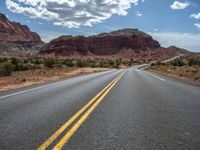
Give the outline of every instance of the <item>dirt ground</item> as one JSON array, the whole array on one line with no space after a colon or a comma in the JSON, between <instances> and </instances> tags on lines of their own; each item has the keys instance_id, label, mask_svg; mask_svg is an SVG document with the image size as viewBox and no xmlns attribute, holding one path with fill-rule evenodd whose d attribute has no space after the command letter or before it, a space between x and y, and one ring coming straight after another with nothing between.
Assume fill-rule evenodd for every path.
<instances>
[{"instance_id":1,"label":"dirt ground","mask_svg":"<svg viewBox=\"0 0 200 150\"><path fill-rule=\"evenodd\" d=\"M38 70L30 71L16 72L11 75L12 76L0 77L0 92L7 91L20 88L29 86L37 84L44 83L51 81L59 80L60 79L64 79L72 77L83 74L87 74L90 73L104 71L109 69L103 68L77 68L73 67L75 68L61 68L45 70Z\"/></svg>"},{"instance_id":2,"label":"dirt ground","mask_svg":"<svg viewBox=\"0 0 200 150\"><path fill-rule=\"evenodd\" d=\"M198 66L179 66L177 67L169 65L170 66L165 66L159 65L161 66L153 66L147 69L151 71L152 71L165 75L181 79L193 81L199 83L200 83L200 67Z\"/></svg>"}]
</instances>

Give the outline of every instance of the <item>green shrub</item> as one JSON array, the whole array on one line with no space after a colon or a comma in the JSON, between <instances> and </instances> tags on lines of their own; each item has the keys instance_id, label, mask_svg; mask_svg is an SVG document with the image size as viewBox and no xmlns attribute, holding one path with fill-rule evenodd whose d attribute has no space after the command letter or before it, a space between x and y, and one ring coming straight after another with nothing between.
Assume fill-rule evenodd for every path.
<instances>
[{"instance_id":1,"label":"green shrub","mask_svg":"<svg viewBox=\"0 0 200 150\"><path fill-rule=\"evenodd\" d=\"M7 76L11 75L14 70L13 67L14 69L13 64L6 62L7 63L3 63L0 67L0 75L3 76Z\"/></svg>"},{"instance_id":2,"label":"green shrub","mask_svg":"<svg viewBox=\"0 0 200 150\"><path fill-rule=\"evenodd\" d=\"M150 64L152 65L150 66L154 66L167 65L159 60Z\"/></svg>"},{"instance_id":3,"label":"green shrub","mask_svg":"<svg viewBox=\"0 0 200 150\"><path fill-rule=\"evenodd\" d=\"M188 63L189 66L198 65L200 65L200 57L192 57L194 58L189 58Z\"/></svg>"},{"instance_id":4,"label":"green shrub","mask_svg":"<svg viewBox=\"0 0 200 150\"><path fill-rule=\"evenodd\" d=\"M28 63L28 61L29 60L25 59L24 58L23 63Z\"/></svg>"},{"instance_id":5,"label":"green shrub","mask_svg":"<svg viewBox=\"0 0 200 150\"><path fill-rule=\"evenodd\" d=\"M53 66L54 66L56 62L54 58L50 57L51 58L46 58L44 61L44 66L48 68L53 68Z\"/></svg>"},{"instance_id":6,"label":"green shrub","mask_svg":"<svg viewBox=\"0 0 200 150\"><path fill-rule=\"evenodd\" d=\"M35 59L33 63L37 65L42 64L42 61L40 59L36 59L36 61Z\"/></svg>"},{"instance_id":7,"label":"green shrub","mask_svg":"<svg viewBox=\"0 0 200 150\"><path fill-rule=\"evenodd\" d=\"M11 63L14 65L18 65L19 61L18 59L13 57L12 59L11 57Z\"/></svg>"},{"instance_id":8,"label":"green shrub","mask_svg":"<svg viewBox=\"0 0 200 150\"><path fill-rule=\"evenodd\" d=\"M109 68L109 66L106 62L106 61L101 60L98 64L99 67L105 68Z\"/></svg>"},{"instance_id":9,"label":"green shrub","mask_svg":"<svg viewBox=\"0 0 200 150\"><path fill-rule=\"evenodd\" d=\"M73 67L74 65L73 60L67 59L63 61L63 65L70 67Z\"/></svg>"},{"instance_id":10,"label":"green shrub","mask_svg":"<svg viewBox=\"0 0 200 150\"><path fill-rule=\"evenodd\" d=\"M3 63L7 61L7 58L1 58L0 56L0 63Z\"/></svg>"},{"instance_id":11,"label":"green shrub","mask_svg":"<svg viewBox=\"0 0 200 150\"><path fill-rule=\"evenodd\" d=\"M87 62L85 61L78 60L76 63L76 66L79 67L88 67L89 66Z\"/></svg>"},{"instance_id":12,"label":"green shrub","mask_svg":"<svg viewBox=\"0 0 200 150\"><path fill-rule=\"evenodd\" d=\"M180 58L178 58L173 61L169 63L173 66L181 66L185 65L184 61Z\"/></svg>"}]
</instances>

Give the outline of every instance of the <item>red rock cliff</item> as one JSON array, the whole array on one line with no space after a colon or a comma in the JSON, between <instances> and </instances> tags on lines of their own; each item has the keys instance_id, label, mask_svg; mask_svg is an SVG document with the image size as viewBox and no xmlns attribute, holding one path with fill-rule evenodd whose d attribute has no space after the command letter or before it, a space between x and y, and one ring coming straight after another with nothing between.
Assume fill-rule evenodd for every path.
<instances>
[{"instance_id":1,"label":"red rock cliff","mask_svg":"<svg viewBox=\"0 0 200 150\"><path fill-rule=\"evenodd\" d=\"M20 41L31 42L41 42L40 36L36 33L35 32L31 32L29 28L25 25L22 25L19 23L9 21L5 15L0 13L0 41L16 42Z\"/></svg>"},{"instance_id":2,"label":"red rock cliff","mask_svg":"<svg viewBox=\"0 0 200 150\"><path fill-rule=\"evenodd\" d=\"M160 44L156 41L149 35L136 29L125 29L121 30L115 31L108 33L102 33L98 35L90 36L86 37L82 36L62 36L58 38L53 40L49 43L45 45L42 49L41 53L46 54L53 54L63 56L84 55L114 55L125 49L131 49L134 53L138 53L159 48L160 48Z\"/></svg>"}]
</instances>

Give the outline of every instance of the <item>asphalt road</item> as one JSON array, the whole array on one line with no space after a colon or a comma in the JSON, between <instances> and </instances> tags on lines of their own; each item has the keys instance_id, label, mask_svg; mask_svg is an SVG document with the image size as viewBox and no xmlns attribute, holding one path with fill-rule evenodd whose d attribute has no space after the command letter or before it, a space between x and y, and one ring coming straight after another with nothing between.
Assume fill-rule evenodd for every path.
<instances>
[{"instance_id":1,"label":"asphalt road","mask_svg":"<svg viewBox=\"0 0 200 150\"><path fill-rule=\"evenodd\" d=\"M126 70L114 70L86 75L66 80L39 86L0 94L0 150L22 150L62 148L69 150L170 150L200 150L200 87L198 86L134 68ZM44 145L51 136L53 140L45 147ZM60 132L56 137L55 132ZM78 116L72 116L78 112ZM85 111L80 112L84 107ZM89 101L90 105L86 105Z\"/></svg>"}]
</instances>

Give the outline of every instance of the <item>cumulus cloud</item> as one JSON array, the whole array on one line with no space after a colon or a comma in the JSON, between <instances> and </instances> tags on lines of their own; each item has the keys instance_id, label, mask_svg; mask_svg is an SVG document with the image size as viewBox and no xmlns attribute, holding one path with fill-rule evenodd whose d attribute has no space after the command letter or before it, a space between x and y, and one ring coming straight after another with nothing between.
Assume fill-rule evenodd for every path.
<instances>
[{"instance_id":1,"label":"cumulus cloud","mask_svg":"<svg viewBox=\"0 0 200 150\"><path fill-rule=\"evenodd\" d=\"M198 29L200 30L200 23L195 23L194 26Z\"/></svg>"},{"instance_id":2,"label":"cumulus cloud","mask_svg":"<svg viewBox=\"0 0 200 150\"><path fill-rule=\"evenodd\" d=\"M71 28L77 28L81 26L91 26L94 24L99 23L109 18L114 14L120 15L123 16L127 15L127 9L131 8L132 5L137 5L139 0L6 0L6 5L9 10L16 13L22 13L32 18L39 18L52 21L55 25L65 26Z\"/></svg>"},{"instance_id":3,"label":"cumulus cloud","mask_svg":"<svg viewBox=\"0 0 200 150\"><path fill-rule=\"evenodd\" d=\"M171 6L170 5L171 9L177 10L178 8L178 10L187 8L190 4L188 2L184 2L174 1L174 2Z\"/></svg>"},{"instance_id":4,"label":"cumulus cloud","mask_svg":"<svg viewBox=\"0 0 200 150\"><path fill-rule=\"evenodd\" d=\"M185 33L171 32L156 32L154 33L150 33L153 37L154 38L159 41L162 46L167 47L174 45L178 47L187 49L191 51L193 51L200 52L200 34Z\"/></svg>"},{"instance_id":5,"label":"cumulus cloud","mask_svg":"<svg viewBox=\"0 0 200 150\"><path fill-rule=\"evenodd\" d=\"M196 14L193 14L189 17L196 19L200 19L200 12Z\"/></svg>"}]
</instances>

